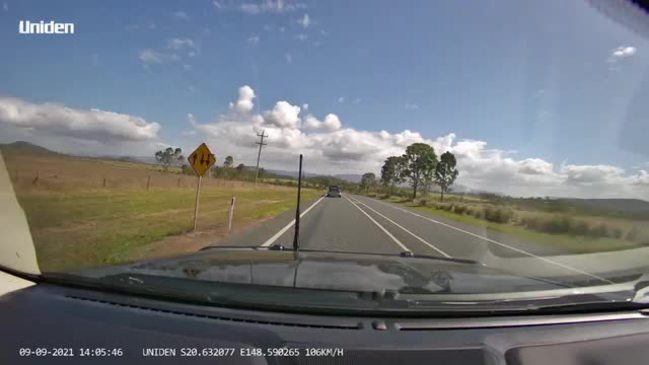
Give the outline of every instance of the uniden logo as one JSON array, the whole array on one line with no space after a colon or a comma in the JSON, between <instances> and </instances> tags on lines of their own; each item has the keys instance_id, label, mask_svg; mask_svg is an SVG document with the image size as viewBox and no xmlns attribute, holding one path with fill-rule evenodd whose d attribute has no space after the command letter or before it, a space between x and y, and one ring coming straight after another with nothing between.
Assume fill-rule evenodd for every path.
<instances>
[{"instance_id":1,"label":"uniden logo","mask_svg":"<svg viewBox=\"0 0 649 365\"><path fill-rule=\"evenodd\" d=\"M52 21L47 22L43 21L37 22L33 22L22 20L19 23L19 33L22 34L74 34L74 23L59 23Z\"/></svg>"}]
</instances>

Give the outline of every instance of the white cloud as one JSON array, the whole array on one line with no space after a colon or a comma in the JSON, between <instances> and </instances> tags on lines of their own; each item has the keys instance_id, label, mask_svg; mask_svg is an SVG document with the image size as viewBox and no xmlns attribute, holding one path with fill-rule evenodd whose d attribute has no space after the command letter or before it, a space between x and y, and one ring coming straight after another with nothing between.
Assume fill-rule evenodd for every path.
<instances>
[{"instance_id":1,"label":"white cloud","mask_svg":"<svg viewBox=\"0 0 649 365\"><path fill-rule=\"evenodd\" d=\"M291 1L285 0L260 0L262 1L254 2L244 3L240 5L239 10L243 11L244 13L254 15L262 13L276 13L278 14L287 12L291 12L296 10L305 8L306 6L300 3L295 3Z\"/></svg>"},{"instance_id":2,"label":"white cloud","mask_svg":"<svg viewBox=\"0 0 649 365\"><path fill-rule=\"evenodd\" d=\"M3 7L2 5L3 11L7 12L9 9L8 3L4 2L3 3Z\"/></svg>"},{"instance_id":3,"label":"white cloud","mask_svg":"<svg viewBox=\"0 0 649 365\"><path fill-rule=\"evenodd\" d=\"M353 101L354 104L359 104L361 101L361 99L359 98L355 98Z\"/></svg>"},{"instance_id":4,"label":"white cloud","mask_svg":"<svg viewBox=\"0 0 649 365\"><path fill-rule=\"evenodd\" d=\"M621 46L612 50L608 60L610 62L617 62L618 60L630 57L636 54L637 50L638 49L632 46Z\"/></svg>"},{"instance_id":5,"label":"white cloud","mask_svg":"<svg viewBox=\"0 0 649 365\"><path fill-rule=\"evenodd\" d=\"M279 30L281 33L284 33L286 29L285 27L280 27Z\"/></svg>"},{"instance_id":6,"label":"white cloud","mask_svg":"<svg viewBox=\"0 0 649 365\"><path fill-rule=\"evenodd\" d=\"M340 96L337 100L338 103L344 103L345 99L344 97Z\"/></svg>"},{"instance_id":7,"label":"white cloud","mask_svg":"<svg viewBox=\"0 0 649 365\"><path fill-rule=\"evenodd\" d=\"M236 102L231 102L229 105L231 110L235 111L239 113L247 113L251 111L254 107L253 100L256 96L253 89L249 85L245 85L240 87L238 91L238 98Z\"/></svg>"},{"instance_id":8,"label":"white cloud","mask_svg":"<svg viewBox=\"0 0 649 365\"><path fill-rule=\"evenodd\" d=\"M406 103L404 106L406 110L414 110L419 109L419 105L418 104L410 103Z\"/></svg>"},{"instance_id":9,"label":"white cloud","mask_svg":"<svg viewBox=\"0 0 649 365\"><path fill-rule=\"evenodd\" d=\"M302 108L304 111L308 111L309 108L309 104L308 103L304 103L303 105L302 103Z\"/></svg>"},{"instance_id":10,"label":"white cloud","mask_svg":"<svg viewBox=\"0 0 649 365\"><path fill-rule=\"evenodd\" d=\"M521 174L534 175L551 175L553 170L553 165L541 159L535 158L528 158L518 162L518 170Z\"/></svg>"},{"instance_id":11,"label":"white cloud","mask_svg":"<svg viewBox=\"0 0 649 365\"><path fill-rule=\"evenodd\" d=\"M141 51L139 55L139 59L144 63L146 64L155 63L162 63L166 56L154 50L150 49L146 49Z\"/></svg>"},{"instance_id":12,"label":"white cloud","mask_svg":"<svg viewBox=\"0 0 649 365\"><path fill-rule=\"evenodd\" d=\"M158 64L178 61L183 58L182 53L186 52L187 57L192 57L196 56L199 49L198 45L190 38L170 38L166 40L165 48L158 50L149 48L141 51L138 56L139 60L146 66L150 64Z\"/></svg>"},{"instance_id":13,"label":"white cloud","mask_svg":"<svg viewBox=\"0 0 649 365\"><path fill-rule=\"evenodd\" d=\"M389 156L403 154L407 146L418 141L432 145L438 155L448 150L456 155L460 172L457 183L477 189L519 196L629 197L649 199L649 169L642 167L633 171L607 165L554 164L541 158L514 158L512 153L497 149L489 148L487 142L478 140L460 139L453 133L435 138L426 138L419 133L408 130L397 132L359 130L345 126L336 114L327 114L321 121L311 113L302 117L301 113L308 109L306 105L298 106L286 101L278 101L272 109L259 114L252 113L252 107L245 108L244 112L234 110L208 123L198 123L192 116L189 123L213 146L218 146L218 153L240 155L239 160L247 164L253 164L256 158L256 134L263 130L270 136L264 154L264 164L266 168L289 169L294 167L299 153L305 154L305 170L320 173L361 173L370 171L378 174L383 161Z\"/></svg>"},{"instance_id":14,"label":"white cloud","mask_svg":"<svg viewBox=\"0 0 649 365\"><path fill-rule=\"evenodd\" d=\"M307 115L305 119L305 124L307 128L314 129L323 129L327 131L335 131L341 129L342 124L338 116L334 114L330 113L330 114L326 115L323 121L320 121L311 114Z\"/></svg>"},{"instance_id":15,"label":"white cloud","mask_svg":"<svg viewBox=\"0 0 649 365\"><path fill-rule=\"evenodd\" d=\"M167 48L173 50L193 50L197 48L195 43L192 39L188 38L170 38L168 39L167 40Z\"/></svg>"},{"instance_id":16,"label":"white cloud","mask_svg":"<svg viewBox=\"0 0 649 365\"><path fill-rule=\"evenodd\" d=\"M302 27L307 28L311 25L311 20L308 14L305 13L302 18L298 19L297 22L297 23L301 25Z\"/></svg>"},{"instance_id":17,"label":"white cloud","mask_svg":"<svg viewBox=\"0 0 649 365\"><path fill-rule=\"evenodd\" d=\"M308 36L306 34L300 33L301 34L297 34L295 37L297 40L304 41L308 39Z\"/></svg>"},{"instance_id":18,"label":"white cloud","mask_svg":"<svg viewBox=\"0 0 649 365\"><path fill-rule=\"evenodd\" d=\"M293 60L293 58L291 54L292 53L286 53L285 55L285 59L288 64L292 64Z\"/></svg>"},{"instance_id":19,"label":"white cloud","mask_svg":"<svg viewBox=\"0 0 649 365\"><path fill-rule=\"evenodd\" d=\"M563 165L560 170L566 177L566 181L572 184L581 185L596 184L606 182L614 182L624 176L624 170L617 167L606 165Z\"/></svg>"},{"instance_id":20,"label":"white cloud","mask_svg":"<svg viewBox=\"0 0 649 365\"><path fill-rule=\"evenodd\" d=\"M145 67L151 64L158 64L177 61L181 58L177 54L164 52L160 52L152 49L145 49L140 52L138 57Z\"/></svg>"},{"instance_id":21,"label":"white cloud","mask_svg":"<svg viewBox=\"0 0 649 365\"><path fill-rule=\"evenodd\" d=\"M189 20L189 17L187 13L183 11L177 11L173 13L172 12L172 16L177 19L182 20Z\"/></svg>"},{"instance_id":22,"label":"white cloud","mask_svg":"<svg viewBox=\"0 0 649 365\"><path fill-rule=\"evenodd\" d=\"M260 41L260 37L257 35L252 35L248 37L247 40L248 43L254 46L258 45Z\"/></svg>"},{"instance_id":23,"label":"white cloud","mask_svg":"<svg viewBox=\"0 0 649 365\"><path fill-rule=\"evenodd\" d=\"M241 5L241 10L246 13L251 14L259 14L261 11L261 7L257 4L253 4L247 3Z\"/></svg>"},{"instance_id":24,"label":"white cloud","mask_svg":"<svg viewBox=\"0 0 649 365\"><path fill-rule=\"evenodd\" d=\"M139 117L96 109L79 109L71 108L61 104L49 103L37 104L16 98L0 97L0 124L12 127L29 130L42 135L55 135L75 138L89 141L104 142L127 141L149 141L156 140L160 125L154 122L149 122Z\"/></svg>"},{"instance_id":25,"label":"white cloud","mask_svg":"<svg viewBox=\"0 0 649 365\"><path fill-rule=\"evenodd\" d=\"M280 101L275 104L272 110L268 111L263 114L263 120L265 125L273 126L284 129L296 129L300 127L301 120L299 116L301 109L299 106L292 105L286 101Z\"/></svg>"}]
</instances>

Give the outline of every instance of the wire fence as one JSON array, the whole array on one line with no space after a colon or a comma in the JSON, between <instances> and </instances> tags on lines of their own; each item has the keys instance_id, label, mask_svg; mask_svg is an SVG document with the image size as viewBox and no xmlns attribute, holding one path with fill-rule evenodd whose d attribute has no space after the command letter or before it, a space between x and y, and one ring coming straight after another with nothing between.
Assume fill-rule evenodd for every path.
<instances>
[{"instance_id":1,"label":"wire fence","mask_svg":"<svg viewBox=\"0 0 649 365\"><path fill-rule=\"evenodd\" d=\"M196 189L197 177L178 173L158 171L151 171L144 173L137 171L114 173L99 173L90 171L86 173L61 171L49 169L25 170L10 170L10 177L15 189L20 190L63 191L94 190L138 190L149 191L163 189ZM254 182L243 181L213 177L205 175L202 182L203 187L255 187ZM284 189L292 184L279 180L269 179L261 182L268 188Z\"/></svg>"}]
</instances>

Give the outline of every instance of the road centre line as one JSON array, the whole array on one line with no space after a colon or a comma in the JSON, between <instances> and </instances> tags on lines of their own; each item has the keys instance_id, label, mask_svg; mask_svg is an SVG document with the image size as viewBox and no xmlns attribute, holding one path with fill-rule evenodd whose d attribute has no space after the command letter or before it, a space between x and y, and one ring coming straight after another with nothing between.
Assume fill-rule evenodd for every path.
<instances>
[{"instance_id":1,"label":"road centre line","mask_svg":"<svg viewBox=\"0 0 649 365\"><path fill-rule=\"evenodd\" d=\"M442 255L448 258L451 258L451 256L435 246L414 233L410 231L396 222L382 214L370 207L366 204L354 198L352 198L354 202L364 206L373 212L387 220L396 226L409 234L426 245L440 253Z\"/></svg>"},{"instance_id":2,"label":"road centre line","mask_svg":"<svg viewBox=\"0 0 649 365\"><path fill-rule=\"evenodd\" d=\"M402 208L374 199L377 202L401 211L449 228L472 236L483 240L509 249L532 257L540 260L580 274L588 276L613 285L613 282L599 276L555 261L542 256L539 256L521 249L502 243L497 241L462 229L436 220Z\"/></svg>"},{"instance_id":3,"label":"road centre line","mask_svg":"<svg viewBox=\"0 0 649 365\"><path fill-rule=\"evenodd\" d=\"M289 229L295 224L295 217L293 220L281 229L271 237L263 243L262 242L261 247L267 247L271 245L281 236ZM300 214L300 218L304 217L305 215L319 203L323 200L325 196L323 196L320 198Z\"/></svg>"},{"instance_id":4,"label":"road centre line","mask_svg":"<svg viewBox=\"0 0 649 365\"><path fill-rule=\"evenodd\" d=\"M411 252L411 250L409 249L386 229L375 220L361 208L355 203L345 196L342 196L358 209L371 221L378 227L387 235L399 246L405 251L407 251Z\"/></svg>"}]
</instances>

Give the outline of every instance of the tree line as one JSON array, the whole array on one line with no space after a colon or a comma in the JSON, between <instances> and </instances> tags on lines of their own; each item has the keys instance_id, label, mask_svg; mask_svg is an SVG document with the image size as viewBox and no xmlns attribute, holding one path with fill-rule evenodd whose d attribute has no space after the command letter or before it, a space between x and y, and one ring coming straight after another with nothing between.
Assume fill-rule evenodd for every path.
<instances>
[{"instance_id":1,"label":"tree line","mask_svg":"<svg viewBox=\"0 0 649 365\"><path fill-rule=\"evenodd\" d=\"M432 146L424 143L415 143L408 146L404 154L400 156L390 156L385 160L381 170L380 180L376 182L376 176L372 173L366 173L362 176L360 185L362 190L367 192L380 184L390 195L394 194L396 187L408 182L412 189L411 196L413 200L422 189L428 192L434 183L440 188L440 200L444 200L444 194L449 192L451 186L459 174L457 167L457 161L454 155L449 151L445 152L438 158Z\"/></svg>"},{"instance_id":2,"label":"tree line","mask_svg":"<svg viewBox=\"0 0 649 365\"><path fill-rule=\"evenodd\" d=\"M229 180L254 181L256 173L255 166L247 166L242 163L235 164L233 156L229 155L224 158L222 164L216 164L209 170L209 175L213 177ZM170 171L170 168L180 168L180 172L187 175L195 175L193 169L187 164L180 148L166 148L155 153L155 158L163 171ZM350 182L332 176L318 175L313 176L303 176L303 186L311 188L324 188L334 185L341 187L345 191L358 191L358 184ZM297 186L297 177L284 175L268 171L260 167L259 170L259 178L263 182L278 185L293 186Z\"/></svg>"},{"instance_id":3,"label":"tree line","mask_svg":"<svg viewBox=\"0 0 649 365\"><path fill-rule=\"evenodd\" d=\"M366 193L375 189L380 185L389 195L394 195L396 188L408 182L412 190L411 196L414 200L422 190L429 191L434 183L440 190L440 197L442 201L459 174L455 156L449 151L445 152L438 158L433 147L425 143L414 143L407 147L404 154L400 156L388 156L381 168L381 175L379 181L374 173L369 172L362 175L360 183L354 184L330 177L320 176L311 177L305 180L316 186L338 185L347 191L359 189ZM214 166L211 171L212 176L227 179L247 180L255 178L253 168L240 164L235 167L233 156L226 156L221 166ZM180 166L183 173L193 175L193 171L190 166L185 163L185 159L180 148L169 148L156 152L155 157L166 172L171 166ZM269 173L260 168L259 174L260 178L294 178Z\"/></svg>"}]
</instances>

